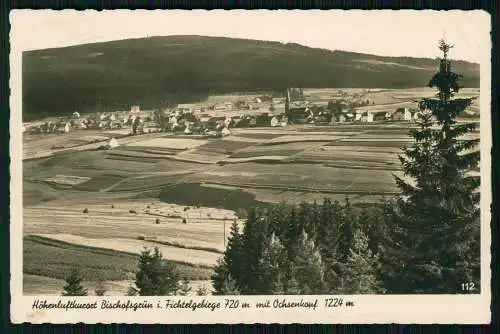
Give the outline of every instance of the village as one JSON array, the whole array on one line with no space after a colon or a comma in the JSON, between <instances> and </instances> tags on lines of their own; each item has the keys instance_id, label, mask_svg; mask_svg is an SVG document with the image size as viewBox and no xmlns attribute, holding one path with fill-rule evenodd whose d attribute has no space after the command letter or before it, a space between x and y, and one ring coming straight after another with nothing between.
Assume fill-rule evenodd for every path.
<instances>
[{"instance_id":1,"label":"village","mask_svg":"<svg viewBox=\"0 0 500 334\"><path fill-rule=\"evenodd\" d=\"M135 135L148 133L167 132L178 134L212 137L220 137L229 135L232 128L271 127L285 127L292 124L332 125L336 123L365 123L415 120L418 116L417 104L411 101L383 104L376 104L368 99L363 100L363 93L371 93L370 90L352 94L339 90L326 98L305 93L301 88L289 88L284 92L283 97L275 97L268 95L229 96L226 101L222 100L201 103L179 104L175 107L143 111L139 105L132 105L129 110L82 113L75 111L65 117L51 118L23 124L23 131L29 134L64 133L80 130L115 130L124 135Z\"/></svg>"}]
</instances>

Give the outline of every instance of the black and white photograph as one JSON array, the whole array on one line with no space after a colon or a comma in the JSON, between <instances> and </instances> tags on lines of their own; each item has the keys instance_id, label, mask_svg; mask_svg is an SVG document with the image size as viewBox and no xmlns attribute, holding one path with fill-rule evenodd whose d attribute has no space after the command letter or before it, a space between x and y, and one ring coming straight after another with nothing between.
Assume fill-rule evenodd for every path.
<instances>
[{"instance_id":1,"label":"black and white photograph","mask_svg":"<svg viewBox=\"0 0 500 334\"><path fill-rule=\"evenodd\" d=\"M310 307L305 296L330 296L318 299L321 306L342 308L371 307L382 304L363 302L363 295L372 298L427 297L474 298L482 319L488 319L490 291L490 233L491 175L490 66L489 15L479 11L188 11L17 11L11 15L11 92L12 288L21 299L30 301L20 318L36 308L32 298L103 298L144 301L162 296L168 310L173 300L222 300L239 301L250 297L252 312L276 311L289 303L279 296L293 297L299 307ZM435 305L434 315L449 311L450 304ZM356 301L335 296L359 296Z\"/></svg>"}]
</instances>

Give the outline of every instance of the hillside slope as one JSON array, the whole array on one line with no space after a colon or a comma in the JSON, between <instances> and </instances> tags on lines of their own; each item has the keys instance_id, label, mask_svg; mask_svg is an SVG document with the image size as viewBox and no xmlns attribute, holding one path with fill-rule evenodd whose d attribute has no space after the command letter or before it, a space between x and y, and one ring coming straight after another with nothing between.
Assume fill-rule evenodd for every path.
<instances>
[{"instance_id":1,"label":"hillside slope","mask_svg":"<svg viewBox=\"0 0 500 334\"><path fill-rule=\"evenodd\" d=\"M340 51L331 51L306 47L296 44L213 37L189 36L167 36L124 40L26 52L23 55L23 117L27 120L43 116L67 114L76 109L81 111L123 109L129 109L131 104L140 104L143 109L204 98L209 94L243 91L270 90L279 91L286 87L335 87L400 88L425 86L437 67L436 60L404 57L384 57ZM455 70L464 75L463 86L479 87L479 65L458 61L453 64Z\"/></svg>"}]
</instances>

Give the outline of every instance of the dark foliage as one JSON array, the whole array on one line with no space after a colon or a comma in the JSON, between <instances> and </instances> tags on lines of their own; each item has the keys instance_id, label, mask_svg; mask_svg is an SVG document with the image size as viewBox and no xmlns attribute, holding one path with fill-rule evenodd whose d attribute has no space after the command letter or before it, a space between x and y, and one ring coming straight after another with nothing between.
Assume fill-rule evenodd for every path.
<instances>
[{"instance_id":1,"label":"dark foliage","mask_svg":"<svg viewBox=\"0 0 500 334\"><path fill-rule=\"evenodd\" d=\"M352 208L348 200L343 204L325 199L322 205L302 203L297 207L281 204L265 209L250 209L242 234L238 230L236 222L232 227L227 248L223 257L218 264L213 278L214 288L217 294L223 294L227 282L231 281L238 292L242 294L314 294L352 292L357 288L364 293L373 293L383 291L378 275L378 255L370 250L367 235L358 227L363 225L361 212L366 212L370 209L361 210ZM348 279L350 274L362 279L355 284ZM374 209L373 215L380 213L381 209Z\"/></svg>"},{"instance_id":2,"label":"dark foliage","mask_svg":"<svg viewBox=\"0 0 500 334\"><path fill-rule=\"evenodd\" d=\"M180 277L174 264L167 262L162 259L162 255L159 249L155 246L154 250L149 249L145 249L142 251L139 259L138 268L135 279L135 290L136 294L144 296L152 296L173 295L183 288L179 281Z\"/></svg>"},{"instance_id":3,"label":"dark foliage","mask_svg":"<svg viewBox=\"0 0 500 334\"><path fill-rule=\"evenodd\" d=\"M64 289L63 296L87 296L88 292L82 285L83 276L77 268L73 268L65 279L65 284L63 288Z\"/></svg>"},{"instance_id":4,"label":"dark foliage","mask_svg":"<svg viewBox=\"0 0 500 334\"><path fill-rule=\"evenodd\" d=\"M401 195L396 201L392 209L391 247L388 264L393 266L392 275L387 283L395 292L446 293L458 293L462 282L473 282L477 288L480 280L479 217L479 177L469 175L470 170L478 166L479 156L476 140L468 140L461 137L474 129L475 124L457 124L455 117L472 103L472 99L455 99L454 95L459 89L458 80L461 76L451 71L451 63L447 58L447 53L451 46L441 40L440 48L443 53L438 72L434 75L429 83L429 87L436 87L438 91L435 98L425 98L420 103L421 115L418 123L420 127L409 134L414 138L413 146L404 148L400 159L407 179L396 177L396 182L401 191Z\"/></svg>"}]
</instances>

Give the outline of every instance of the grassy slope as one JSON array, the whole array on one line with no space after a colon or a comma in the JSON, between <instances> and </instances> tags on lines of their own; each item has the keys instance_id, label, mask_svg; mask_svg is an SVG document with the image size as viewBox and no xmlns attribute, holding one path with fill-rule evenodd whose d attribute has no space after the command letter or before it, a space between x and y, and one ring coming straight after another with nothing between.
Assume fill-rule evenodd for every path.
<instances>
[{"instance_id":1,"label":"grassy slope","mask_svg":"<svg viewBox=\"0 0 500 334\"><path fill-rule=\"evenodd\" d=\"M41 237L37 236L25 236L23 239L23 270L25 274L37 275L54 278L62 279L71 268L76 266L86 275L86 279L119 280L124 280L133 278L133 273L137 266L138 259L138 255L134 254L72 244ZM208 279L213 271L208 268L203 268L182 264L176 264L182 278L191 280L204 279Z\"/></svg>"},{"instance_id":2,"label":"grassy slope","mask_svg":"<svg viewBox=\"0 0 500 334\"><path fill-rule=\"evenodd\" d=\"M122 108L129 109L131 104L140 104L143 109L167 105L166 101L179 102L203 98L209 94L263 90L281 90L286 87L369 87L400 88L425 86L436 69L436 61L431 59L383 57L339 51L330 51L306 47L296 44L224 38L192 36L169 36L126 40L26 52L23 56L23 115L27 120L56 114L67 114L75 109L82 111ZM479 86L479 65L463 62L454 62L454 69L466 76L462 86Z\"/></svg>"}]
</instances>

